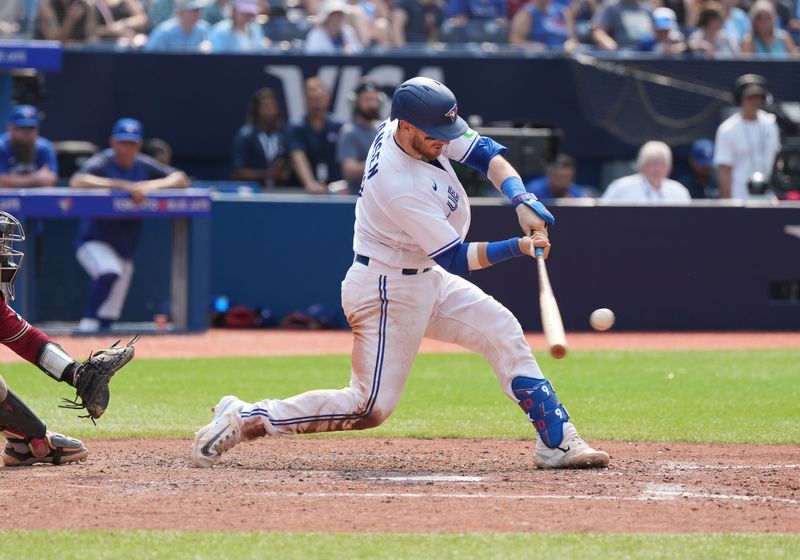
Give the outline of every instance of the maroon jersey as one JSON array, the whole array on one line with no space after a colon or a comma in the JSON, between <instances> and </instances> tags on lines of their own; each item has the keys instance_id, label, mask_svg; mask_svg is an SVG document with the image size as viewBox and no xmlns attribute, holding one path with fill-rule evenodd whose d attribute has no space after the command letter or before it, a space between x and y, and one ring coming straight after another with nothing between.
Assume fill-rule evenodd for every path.
<instances>
[{"instance_id":1,"label":"maroon jersey","mask_svg":"<svg viewBox=\"0 0 800 560\"><path fill-rule=\"evenodd\" d=\"M39 353L44 345L53 341L41 331L31 325L9 306L4 299L0 299L0 341L20 356L33 364L38 365Z\"/></svg>"}]
</instances>

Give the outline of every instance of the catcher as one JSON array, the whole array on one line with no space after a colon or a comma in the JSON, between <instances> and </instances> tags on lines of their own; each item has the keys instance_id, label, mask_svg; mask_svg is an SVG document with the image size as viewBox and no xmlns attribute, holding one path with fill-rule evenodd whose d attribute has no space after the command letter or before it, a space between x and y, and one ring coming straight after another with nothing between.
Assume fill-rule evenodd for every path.
<instances>
[{"instance_id":1,"label":"catcher","mask_svg":"<svg viewBox=\"0 0 800 560\"><path fill-rule=\"evenodd\" d=\"M76 388L76 397L66 407L86 410L88 417L94 420L102 416L109 402L108 383L113 374L133 358L135 338L123 346L113 345L109 348L93 353L84 363L78 363L57 344L41 331L28 323L7 304L14 298L13 282L25 255L12 247L14 243L24 241L24 232L18 219L0 210L0 341L23 358L36 365L52 378L67 383ZM0 376L0 430L7 440L1 457L5 466L31 465L37 463L59 464L84 460L89 452L80 440L49 431L44 424L19 398Z\"/></svg>"}]
</instances>

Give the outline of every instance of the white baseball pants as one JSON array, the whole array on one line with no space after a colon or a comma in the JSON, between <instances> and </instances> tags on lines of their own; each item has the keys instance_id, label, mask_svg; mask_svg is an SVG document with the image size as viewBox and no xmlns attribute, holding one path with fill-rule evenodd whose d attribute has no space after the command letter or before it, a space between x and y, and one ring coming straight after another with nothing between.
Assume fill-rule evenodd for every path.
<instances>
[{"instance_id":1,"label":"white baseball pants","mask_svg":"<svg viewBox=\"0 0 800 560\"><path fill-rule=\"evenodd\" d=\"M120 317L130 285L134 269L133 262L119 256L115 250L106 242L92 240L81 244L76 253L76 258L93 280L105 274L114 274L118 276L107 298L98 309L98 317L110 320L116 320Z\"/></svg>"},{"instance_id":2,"label":"white baseball pants","mask_svg":"<svg viewBox=\"0 0 800 560\"><path fill-rule=\"evenodd\" d=\"M515 402L510 382L518 376L543 378L542 373L524 337L520 324L510 311L473 284L438 267L412 275L402 275L400 270L386 268L372 260L369 265L353 263L342 284L342 306L353 331L354 343L350 385L341 390L314 390L283 400L268 399L243 407L242 418L258 418L263 422L268 436L371 428L380 425L395 409L423 337L459 344L483 355L492 367L505 394Z\"/></svg>"}]
</instances>

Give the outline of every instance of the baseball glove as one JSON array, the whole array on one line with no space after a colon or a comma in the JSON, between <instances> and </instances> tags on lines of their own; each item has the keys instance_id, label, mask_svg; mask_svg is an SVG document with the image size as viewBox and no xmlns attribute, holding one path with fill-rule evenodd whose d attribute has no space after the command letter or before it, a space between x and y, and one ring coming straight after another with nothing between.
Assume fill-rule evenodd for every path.
<instances>
[{"instance_id":1,"label":"baseball glove","mask_svg":"<svg viewBox=\"0 0 800 560\"><path fill-rule=\"evenodd\" d=\"M119 346L119 340L108 348L91 353L88 359L77 367L73 377L73 384L77 393L75 399L63 399L67 404L62 405L63 408L78 409L86 409L87 415L93 422L102 416L107 408L110 396L108 385L111 378L115 373L134 358L134 345L140 337L136 336L124 345Z\"/></svg>"}]
</instances>

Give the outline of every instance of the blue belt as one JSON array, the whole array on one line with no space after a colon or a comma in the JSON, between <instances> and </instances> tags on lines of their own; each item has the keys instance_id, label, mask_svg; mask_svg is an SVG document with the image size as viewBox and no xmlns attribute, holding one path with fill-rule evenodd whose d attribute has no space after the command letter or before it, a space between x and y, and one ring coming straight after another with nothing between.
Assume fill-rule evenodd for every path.
<instances>
[{"instance_id":1,"label":"blue belt","mask_svg":"<svg viewBox=\"0 0 800 560\"><path fill-rule=\"evenodd\" d=\"M431 267L422 269L404 268L403 267L402 272L403 275L415 275L419 273L424 273L430 271ZM363 265L368 266L370 262L370 258L356 253L355 257L355 261Z\"/></svg>"}]
</instances>

